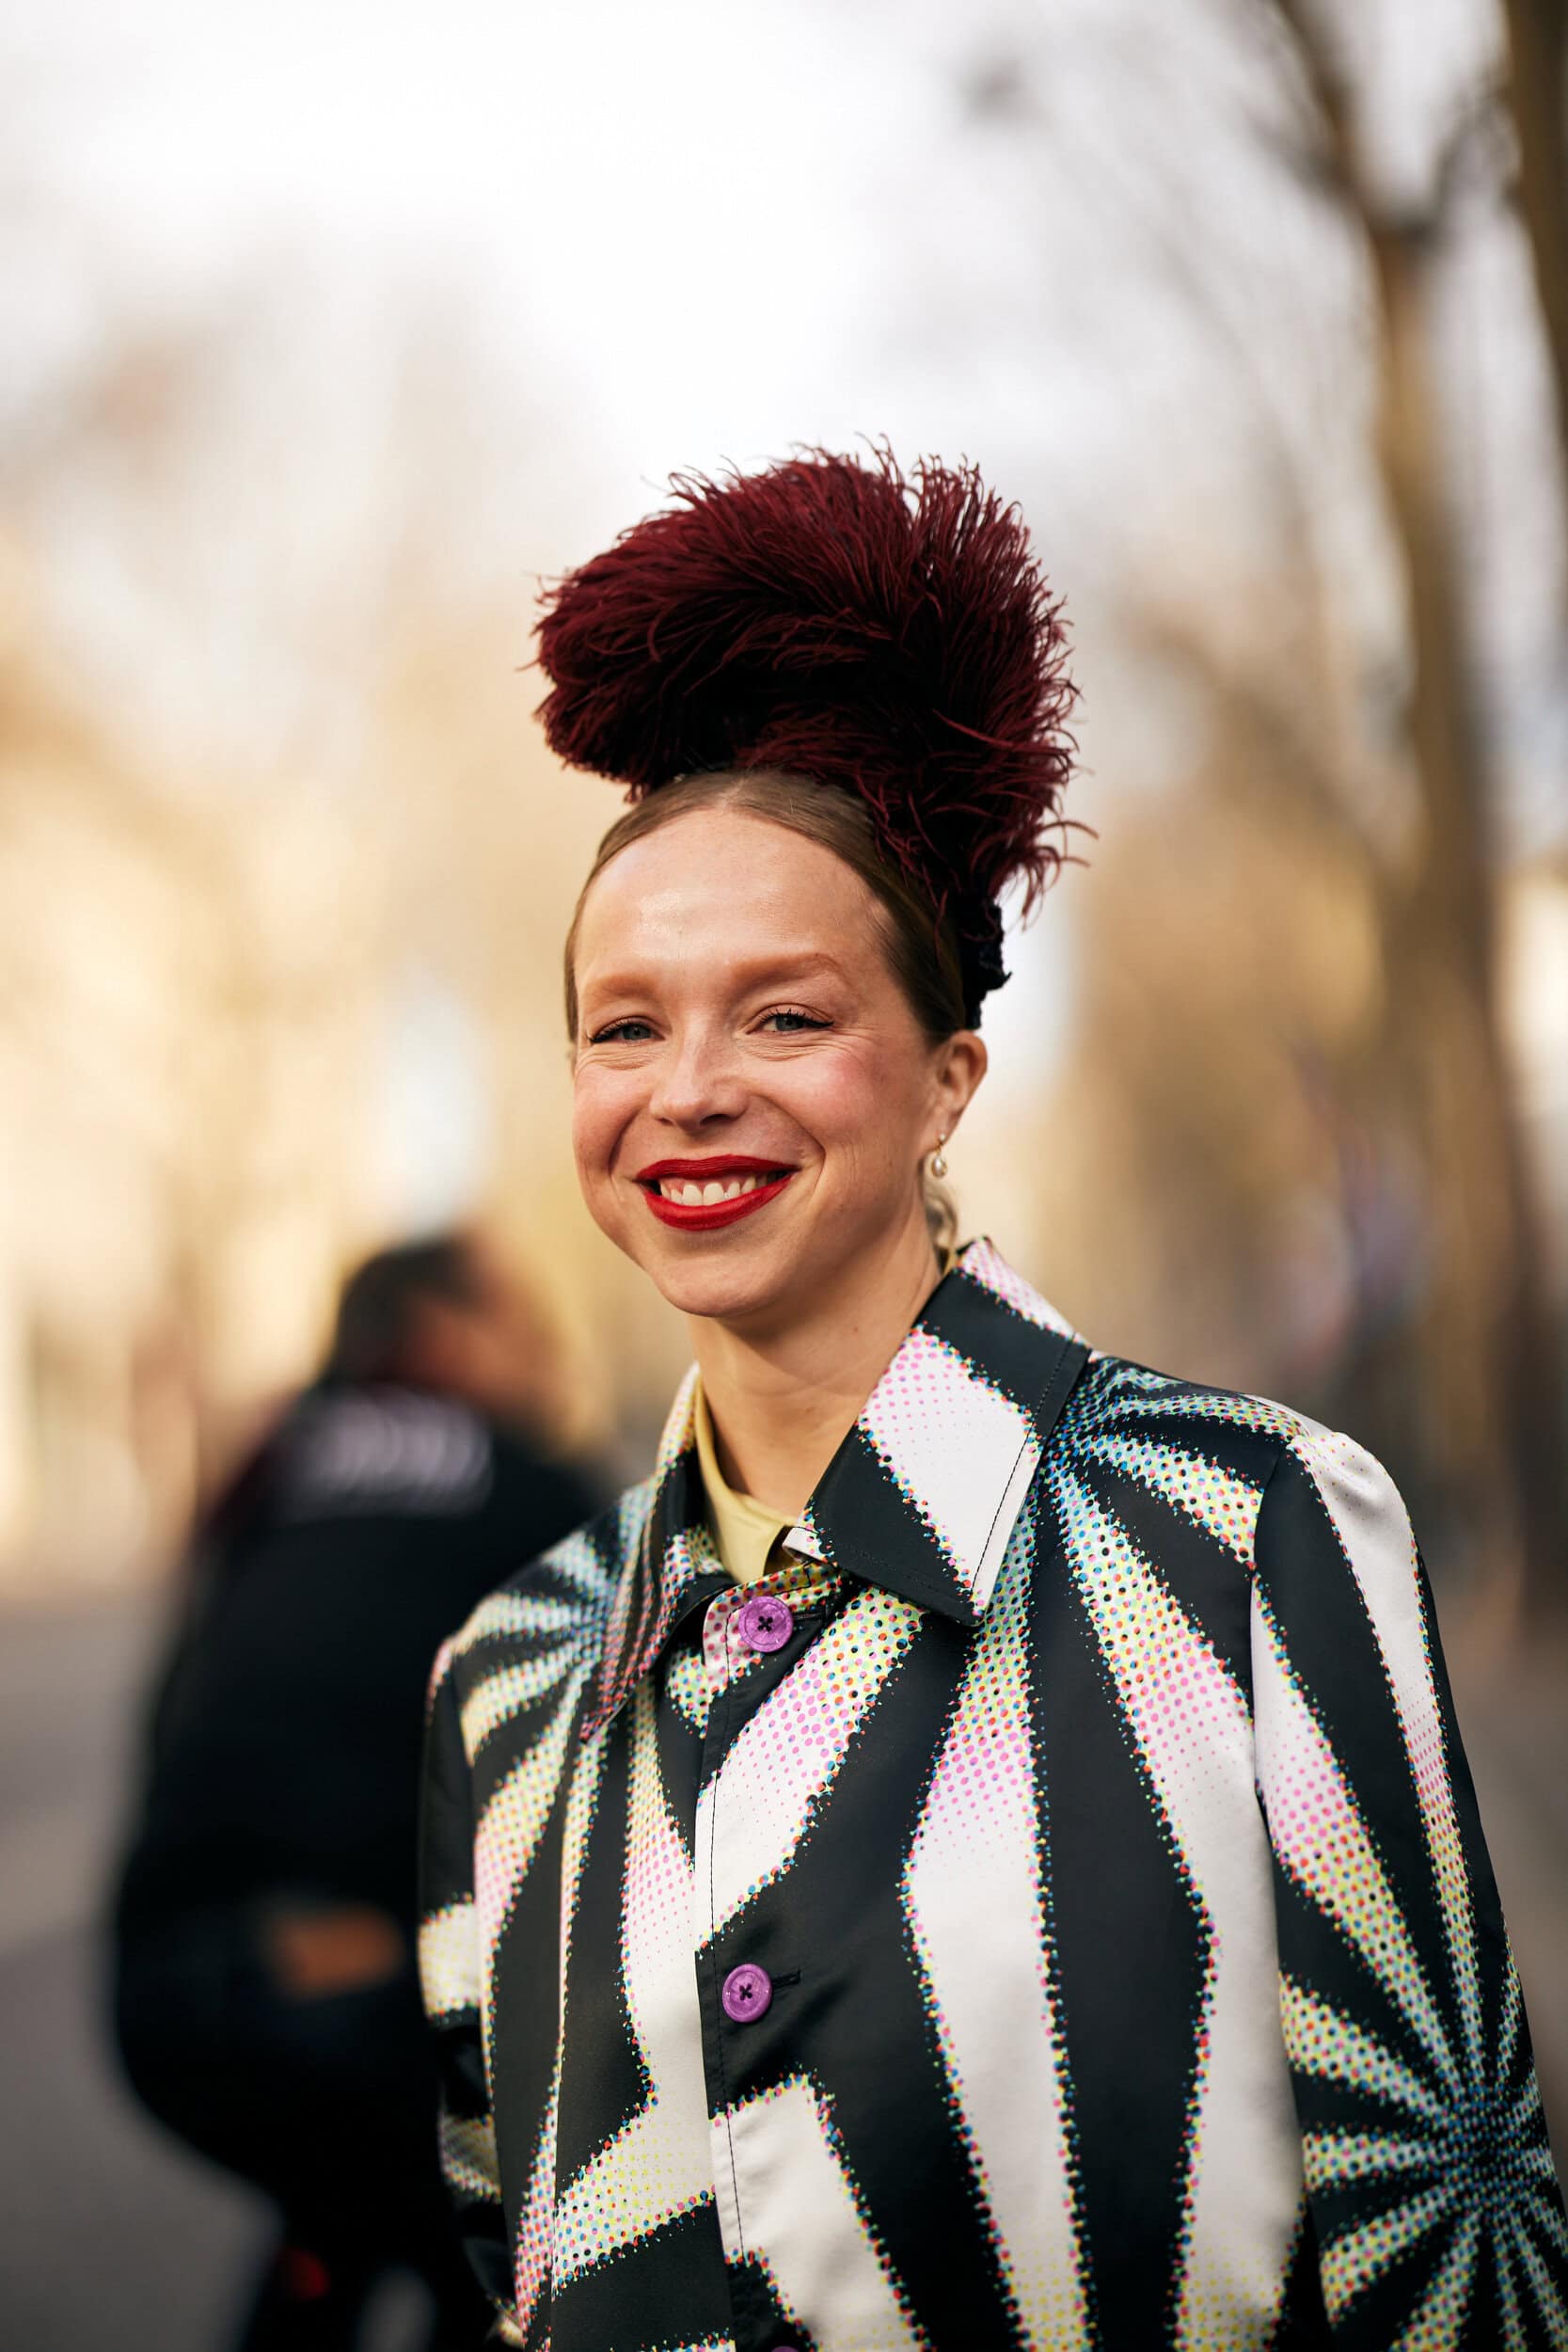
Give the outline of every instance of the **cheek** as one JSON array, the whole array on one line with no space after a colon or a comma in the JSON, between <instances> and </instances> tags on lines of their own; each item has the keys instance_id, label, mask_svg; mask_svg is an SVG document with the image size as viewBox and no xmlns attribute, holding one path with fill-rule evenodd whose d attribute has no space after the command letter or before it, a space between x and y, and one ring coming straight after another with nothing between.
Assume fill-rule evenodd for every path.
<instances>
[{"instance_id":1,"label":"cheek","mask_svg":"<svg viewBox=\"0 0 1568 2352\"><path fill-rule=\"evenodd\" d=\"M907 1059L895 1054L866 1053L826 1057L813 1067L794 1104L797 1116L826 1150L847 1155L859 1168L902 1165L909 1155L908 1137L919 1123L923 1103L915 1102Z\"/></svg>"},{"instance_id":2,"label":"cheek","mask_svg":"<svg viewBox=\"0 0 1568 2352\"><path fill-rule=\"evenodd\" d=\"M579 1175L585 1184L608 1176L615 1147L633 1108L626 1085L605 1071L589 1069L578 1073L574 1085L572 1125L574 1151Z\"/></svg>"}]
</instances>

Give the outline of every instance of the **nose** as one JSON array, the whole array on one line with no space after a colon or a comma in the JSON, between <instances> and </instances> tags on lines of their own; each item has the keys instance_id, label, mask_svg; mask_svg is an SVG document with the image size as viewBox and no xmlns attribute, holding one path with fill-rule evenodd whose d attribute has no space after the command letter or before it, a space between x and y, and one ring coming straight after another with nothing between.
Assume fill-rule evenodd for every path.
<instances>
[{"instance_id":1,"label":"nose","mask_svg":"<svg viewBox=\"0 0 1568 2352\"><path fill-rule=\"evenodd\" d=\"M745 1092L734 1047L725 1034L693 1025L676 1034L661 1062L649 1104L651 1114L670 1125L690 1133L700 1132L714 1121L735 1120L745 1106Z\"/></svg>"}]
</instances>

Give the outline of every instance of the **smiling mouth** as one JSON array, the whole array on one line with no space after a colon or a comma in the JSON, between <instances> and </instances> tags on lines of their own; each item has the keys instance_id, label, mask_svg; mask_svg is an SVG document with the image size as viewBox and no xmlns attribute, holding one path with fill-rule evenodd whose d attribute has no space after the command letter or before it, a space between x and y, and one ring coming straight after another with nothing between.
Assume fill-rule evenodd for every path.
<instances>
[{"instance_id":1,"label":"smiling mouth","mask_svg":"<svg viewBox=\"0 0 1568 2352\"><path fill-rule=\"evenodd\" d=\"M665 1225L689 1231L709 1231L732 1224L766 1206L782 1193L797 1169L746 1158L742 1160L661 1162L641 1170L635 1179L655 1216Z\"/></svg>"}]
</instances>

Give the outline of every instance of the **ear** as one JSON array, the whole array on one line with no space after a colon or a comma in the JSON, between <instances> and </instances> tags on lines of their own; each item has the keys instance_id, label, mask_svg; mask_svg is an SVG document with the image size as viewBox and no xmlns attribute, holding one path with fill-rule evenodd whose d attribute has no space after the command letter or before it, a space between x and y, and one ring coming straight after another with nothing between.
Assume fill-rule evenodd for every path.
<instances>
[{"instance_id":1,"label":"ear","mask_svg":"<svg viewBox=\"0 0 1568 2352\"><path fill-rule=\"evenodd\" d=\"M989 1057L986 1045L976 1031L965 1029L955 1032L937 1049L933 1071L935 1085L934 1115L937 1128L951 1137L988 1069Z\"/></svg>"}]
</instances>

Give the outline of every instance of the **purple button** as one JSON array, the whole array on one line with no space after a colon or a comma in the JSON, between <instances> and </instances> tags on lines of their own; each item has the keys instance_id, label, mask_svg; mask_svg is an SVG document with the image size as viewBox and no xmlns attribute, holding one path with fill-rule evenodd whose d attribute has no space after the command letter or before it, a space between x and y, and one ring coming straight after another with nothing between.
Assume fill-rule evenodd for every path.
<instances>
[{"instance_id":1,"label":"purple button","mask_svg":"<svg viewBox=\"0 0 1568 2352\"><path fill-rule=\"evenodd\" d=\"M793 1629L793 1613L783 1601L765 1596L753 1596L745 1601L737 1613L736 1622L741 1639L753 1652L775 1653L788 1642Z\"/></svg>"},{"instance_id":2,"label":"purple button","mask_svg":"<svg viewBox=\"0 0 1568 2352\"><path fill-rule=\"evenodd\" d=\"M747 1963L739 1964L726 1975L721 1990L721 2004L730 2020L738 2024L752 2023L767 2012L772 1999L772 1983L768 1972L758 1964Z\"/></svg>"}]
</instances>

